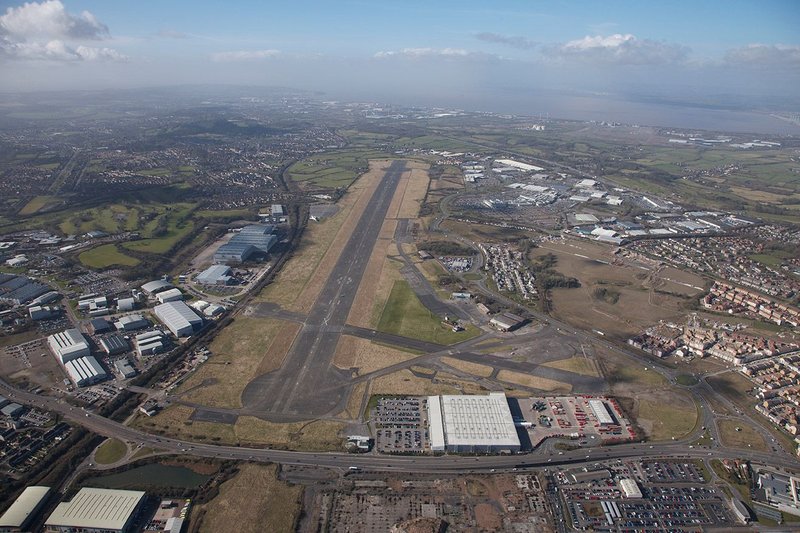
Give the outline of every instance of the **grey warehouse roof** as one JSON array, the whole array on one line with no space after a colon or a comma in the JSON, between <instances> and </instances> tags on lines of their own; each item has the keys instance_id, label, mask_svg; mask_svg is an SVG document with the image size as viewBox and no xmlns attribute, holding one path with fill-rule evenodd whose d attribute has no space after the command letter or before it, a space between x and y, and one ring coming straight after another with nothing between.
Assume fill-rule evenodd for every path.
<instances>
[{"instance_id":1,"label":"grey warehouse roof","mask_svg":"<svg viewBox=\"0 0 800 533\"><path fill-rule=\"evenodd\" d=\"M150 294L153 294L160 291L169 289L174 287L173 285L165 280L155 280L144 284L141 287L144 291Z\"/></svg>"},{"instance_id":2,"label":"grey warehouse roof","mask_svg":"<svg viewBox=\"0 0 800 533\"><path fill-rule=\"evenodd\" d=\"M91 529L122 530L126 525L130 518L145 495L144 491L134 491L91 488L83 488L68 502L61 502L47 520L45 525Z\"/></svg>"},{"instance_id":3,"label":"grey warehouse roof","mask_svg":"<svg viewBox=\"0 0 800 533\"><path fill-rule=\"evenodd\" d=\"M28 486L0 518L0 528L23 528L31 516L50 492L50 488L45 486Z\"/></svg>"}]
</instances>

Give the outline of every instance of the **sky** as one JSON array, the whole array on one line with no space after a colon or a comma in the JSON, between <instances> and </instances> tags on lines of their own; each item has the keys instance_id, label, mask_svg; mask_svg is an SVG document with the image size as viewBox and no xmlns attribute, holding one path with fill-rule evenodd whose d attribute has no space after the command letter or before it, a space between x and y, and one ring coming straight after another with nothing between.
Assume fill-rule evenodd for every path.
<instances>
[{"instance_id":1,"label":"sky","mask_svg":"<svg viewBox=\"0 0 800 533\"><path fill-rule=\"evenodd\" d=\"M702 104L724 101L761 106L767 102L798 103L800 82L800 0L656 1L443 1L393 0L272 2L268 1L136 0L48 0L26 3L0 0L0 91L129 88L191 84L219 84L279 86L319 91L340 98L382 100L483 102L532 94L607 94L689 100Z\"/></svg>"}]
</instances>

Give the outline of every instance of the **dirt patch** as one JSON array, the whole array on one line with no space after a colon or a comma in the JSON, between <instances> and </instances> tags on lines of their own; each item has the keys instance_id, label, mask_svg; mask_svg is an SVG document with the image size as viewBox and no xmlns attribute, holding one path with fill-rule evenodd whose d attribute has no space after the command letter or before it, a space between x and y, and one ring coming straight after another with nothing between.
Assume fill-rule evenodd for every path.
<instances>
[{"instance_id":1,"label":"dirt patch","mask_svg":"<svg viewBox=\"0 0 800 533\"><path fill-rule=\"evenodd\" d=\"M593 360L582 357L573 357L571 358L552 361L541 364L544 366L564 370L578 374L599 377L600 375Z\"/></svg>"},{"instance_id":2,"label":"dirt patch","mask_svg":"<svg viewBox=\"0 0 800 533\"><path fill-rule=\"evenodd\" d=\"M388 394L418 396L444 394L458 394L459 390L451 384L433 383L431 379L427 379L415 376L411 371L404 369L372 380L370 386L370 394L374 395L379 394Z\"/></svg>"}]
</instances>

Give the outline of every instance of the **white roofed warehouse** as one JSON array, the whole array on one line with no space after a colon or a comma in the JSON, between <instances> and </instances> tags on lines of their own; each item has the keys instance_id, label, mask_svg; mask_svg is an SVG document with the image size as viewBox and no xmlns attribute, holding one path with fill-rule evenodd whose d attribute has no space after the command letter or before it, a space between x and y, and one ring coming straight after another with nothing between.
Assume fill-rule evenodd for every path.
<instances>
[{"instance_id":1,"label":"white roofed warehouse","mask_svg":"<svg viewBox=\"0 0 800 533\"><path fill-rule=\"evenodd\" d=\"M204 320L194 312L188 305L181 301L163 303L153 308L154 313L159 320L177 337L188 337L201 328Z\"/></svg>"},{"instance_id":2,"label":"white roofed warehouse","mask_svg":"<svg viewBox=\"0 0 800 533\"><path fill-rule=\"evenodd\" d=\"M94 488L82 488L70 501L60 503L45 522L45 528L47 532L70 533L125 533L130 530L130 526L145 500L145 492L139 491L118 490Z\"/></svg>"},{"instance_id":3,"label":"white roofed warehouse","mask_svg":"<svg viewBox=\"0 0 800 533\"><path fill-rule=\"evenodd\" d=\"M48 345L58 359L63 363L65 363L73 359L90 355L90 349L87 340L78 329L69 329L62 332L52 335L48 337Z\"/></svg>"},{"instance_id":4,"label":"white roofed warehouse","mask_svg":"<svg viewBox=\"0 0 800 533\"><path fill-rule=\"evenodd\" d=\"M521 445L506 396L501 392L494 392L484 396L472 395L455 395L429 396L427 402L431 451L443 451L459 453L482 453L519 452Z\"/></svg>"},{"instance_id":5,"label":"white roofed warehouse","mask_svg":"<svg viewBox=\"0 0 800 533\"><path fill-rule=\"evenodd\" d=\"M0 517L0 532L22 531L26 531L32 520L41 509L46 502L51 488L44 486L28 486L20 495L8 509Z\"/></svg>"}]
</instances>

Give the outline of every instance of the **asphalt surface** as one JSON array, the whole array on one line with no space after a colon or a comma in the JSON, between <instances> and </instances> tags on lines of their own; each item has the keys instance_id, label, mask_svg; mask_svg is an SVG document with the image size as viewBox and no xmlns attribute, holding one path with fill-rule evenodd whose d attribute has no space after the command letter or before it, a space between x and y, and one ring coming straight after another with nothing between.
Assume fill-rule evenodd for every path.
<instances>
[{"instance_id":1,"label":"asphalt surface","mask_svg":"<svg viewBox=\"0 0 800 533\"><path fill-rule=\"evenodd\" d=\"M281 368L258 377L248 384L242 394L242 403L246 410L269 420L273 414L280 414L282 420L293 415L299 420L322 416L344 408L350 388L350 373L331 365L336 348L370 256L405 166L404 161L393 161L376 188L333 270L290 349Z\"/></svg>"}]
</instances>

